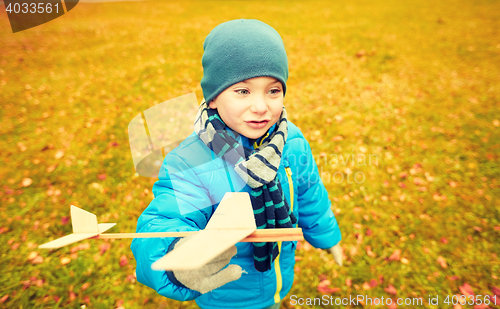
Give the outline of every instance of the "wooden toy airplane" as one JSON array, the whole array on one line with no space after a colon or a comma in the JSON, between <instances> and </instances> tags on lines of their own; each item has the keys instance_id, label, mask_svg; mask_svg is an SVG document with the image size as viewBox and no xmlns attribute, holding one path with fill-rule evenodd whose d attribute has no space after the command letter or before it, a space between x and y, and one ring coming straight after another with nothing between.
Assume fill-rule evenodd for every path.
<instances>
[{"instance_id":1,"label":"wooden toy airplane","mask_svg":"<svg viewBox=\"0 0 500 309\"><path fill-rule=\"evenodd\" d=\"M224 197L204 230L191 232L165 232L143 233L126 233L102 234L116 224L114 223L98 223L96 215L71 205L71 217L73 233L39 246L44 249L55 249L86 239L146 238L161 237L182 237L193 235L189 240L154 263L151 269L158 270L178 270L195 269L206 264L238 242L266 242L303 240L302 230L298 228L257 229L254 218L251 202L248 193L227 193Z\"/></svg>"}]
</instances>

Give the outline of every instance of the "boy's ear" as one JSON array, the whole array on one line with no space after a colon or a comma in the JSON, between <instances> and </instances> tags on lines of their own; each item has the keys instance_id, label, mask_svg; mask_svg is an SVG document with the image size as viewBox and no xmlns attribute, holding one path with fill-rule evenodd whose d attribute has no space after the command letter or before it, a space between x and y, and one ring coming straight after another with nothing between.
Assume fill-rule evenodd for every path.
<instances>
[{"instance_id":1,"label":"boy's ear","mask_svg":"<svg viewBox=\"0 0 500 309\"><path fill-rule=\"evenodd\" d=\"M208 104L211 109L216 109L217 107L215 100L211 100L213 101L209 101L211 102Z\"/></svg>"}]
</instances>

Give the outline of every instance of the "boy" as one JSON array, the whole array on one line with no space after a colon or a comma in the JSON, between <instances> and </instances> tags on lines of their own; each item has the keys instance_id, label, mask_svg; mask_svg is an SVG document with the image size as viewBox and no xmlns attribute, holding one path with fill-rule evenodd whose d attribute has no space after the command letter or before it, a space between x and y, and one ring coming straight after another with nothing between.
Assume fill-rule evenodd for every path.
<instances>
[{"instance_id":1,"label":"boy","mask_svg":"<svg viewBox=\"0 0 500 309\"><path fill-rule=\"evenodd\" d=\"M184 231L196 231L204 228L226 192L249 192L258 228L302 227L306 241L318 248L329 249L337 262L341 265L341 256L338 245L341 235L325 189L321 181L309 145L298 128L289 121L283 103L288 75L288 62L281 36L272 28L261 21L240 19L223 23L212 30L205 40L202 62L204 73L201 83L204 97L195 121L195 132L166 156L160 171L159 179L153 187L154 199L138 220L137 232ZM153 288L161 295L178 300L195 300L201 308L279 308L280 303L290 290L293 282L296 242L258 243L240 243L200 270L181 272L164 272L151 270L151 264L179 244L179 239L165 238L134 239L131 247L137 262L137 280Z\"/></svg>"}]
</instances>

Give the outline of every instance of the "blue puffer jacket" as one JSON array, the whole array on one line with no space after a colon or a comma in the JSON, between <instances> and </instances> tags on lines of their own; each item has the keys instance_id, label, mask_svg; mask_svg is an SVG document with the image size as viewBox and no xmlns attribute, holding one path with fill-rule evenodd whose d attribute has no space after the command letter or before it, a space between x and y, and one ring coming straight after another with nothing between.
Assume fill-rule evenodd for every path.
<instances>
[{"instance_id":1,"label":"blue puffer jacket","mask_svg":"<svg viewBox=\"0 0 500 309\"><path fill-rule=\"evenodd\" d=\"M138 219L137 232L196 231L204 228L226 192L250 192L251 190L236 173L231 165L216 156L194 133L167 155L160 170L159 179L153 186L154 199ZM137 262L136 272L138 281L154 289L163 296L181 301L195 299L199 306L203 308L262 308L278 302L285 297L293 284L296 242L286 241L281 243L280 254L273 264L272 269L262 273L255 270L253 263L253 247L251 243L237 243L237 256L232 258L231 263L240 265L246 272L242 274L241 278L203 295L198 292L175 285L167 277L166 271L151 271L151 264L166 254L168 247L175 238L146 238L133 240L131 248ZM278 174L285 195L303 231L305 239L314 247L326 249L336 245L341 239L341 234L335 218L330 208L331 204L324 186L321 181L308 143L298 128L288 121L288 136L283 152ZM252 147L247 138L239 136L239 142L247 147Z\"/></svg>"}]
</instances>

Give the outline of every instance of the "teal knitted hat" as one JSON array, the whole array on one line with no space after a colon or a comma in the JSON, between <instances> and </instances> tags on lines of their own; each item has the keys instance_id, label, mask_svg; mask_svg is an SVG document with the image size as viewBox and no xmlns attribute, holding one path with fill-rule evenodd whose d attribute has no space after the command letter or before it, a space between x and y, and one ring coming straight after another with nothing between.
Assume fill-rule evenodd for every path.
<instances>
[{"instance_id":1,"label":"teal knitted hat","mask_svg":"<svg viewBox=\"0 0 500 309\"><path fill-rule=\"evenodd\" d=\"M282 83L284 95L286 91L286 83L288 76L288 60L282 39L276 30L261 21L249 19L237 19L220 24L211 31L204 41L204 53L202 59L202 63L204 74L201 82L204 98L207 103L216 98L219 94L232 85L247 79L264 76L274 77Z\"/></svg>"}]
</instances>

